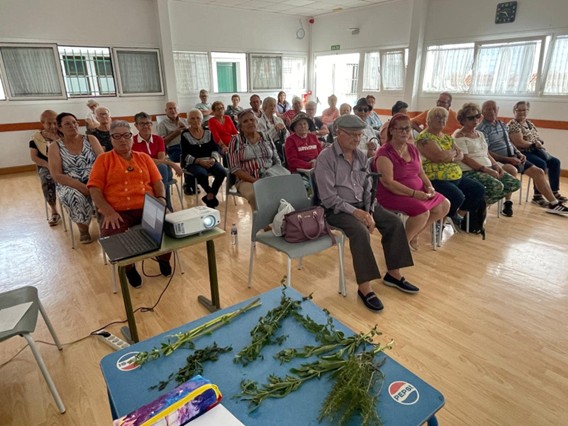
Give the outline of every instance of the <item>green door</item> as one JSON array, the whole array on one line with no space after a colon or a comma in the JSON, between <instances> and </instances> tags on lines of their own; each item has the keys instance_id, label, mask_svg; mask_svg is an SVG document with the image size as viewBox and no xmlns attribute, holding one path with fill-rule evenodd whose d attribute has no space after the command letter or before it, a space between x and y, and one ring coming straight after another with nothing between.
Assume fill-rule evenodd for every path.
<instances>
[{"instance_id":1,"label":"green door","mask_svg":"<svg viewBox=\"0 0 568 426\"><path fill-rule=\"evenodd\" d=\"M233 62L217 62L217 73L218 91L222 93L232 93L237 91L237 81L236 68L237 64Z\"/></svg>"}]
</instances>

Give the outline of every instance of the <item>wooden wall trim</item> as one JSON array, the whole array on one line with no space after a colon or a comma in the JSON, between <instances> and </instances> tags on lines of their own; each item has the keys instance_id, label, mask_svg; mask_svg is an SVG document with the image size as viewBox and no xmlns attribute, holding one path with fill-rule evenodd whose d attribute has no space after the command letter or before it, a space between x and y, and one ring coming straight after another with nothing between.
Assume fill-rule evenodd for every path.
<instances>
[{"instance_id":1,"label":"wooden wall trim","mask_svg":"<svg viewBox=\"0 0 568 426\"><path fill-rule=\"evenodd\" d=\"M21 173L28 172L36 170L36 166L37 165L34 164L30 165L16 166L14 167L0 168L0 175L3 175Z\"/></svg>"},{"instance_id":2,"label":"wooden wall trim","mask_svg":"<svg viewBox=\"0 0 568 426\"><path fill-rule=\"evenodd\" d=\"M41 123L37 122L24 122L20 123L8 123L0 124L0 132L12 132L21 131L38 130L42 129ZM112 119L115 120L124 120L130 123L134 123L134 116L113 116ZM165 114L162 113L158 114L152 114L151 116L153 121L156 121L156 116L165 116ZM78 121L80 126L85 126L85 119L79 119ZM179 116L186 118L188 114L184 113L180 113Z\"/></svg>"}]
</instances>

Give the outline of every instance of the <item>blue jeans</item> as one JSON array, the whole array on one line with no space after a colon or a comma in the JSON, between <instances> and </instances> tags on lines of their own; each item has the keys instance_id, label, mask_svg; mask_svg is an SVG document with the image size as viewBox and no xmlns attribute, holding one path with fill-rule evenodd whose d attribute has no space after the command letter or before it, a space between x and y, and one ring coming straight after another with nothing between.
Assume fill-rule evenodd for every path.
<instances>
[{"instance_id":1,"label":"blue jeans","mask_svg":"<svg viewBox=\"0 0 568 426\"><path fill-rule=\"evenodd\" d=\"M533 150L524 152L528 161L547 172L550 186L553 192L558 192L559 190L561 163L559 159L551 155L546 151L539 149L535 149ZM534 190L534 194L540 194L535 185Z\"/></svg>"},{"instance_id":2,"label":"blue jeans","mask_svg":"<svg viewBox=\"0 0 568 426\"><path fill-rule=\"evenodd\" d=\"M180 163L181 153L181 144L177 144L167 147L167 154L171 161L178 163Z\"/></svg>"},{"instance_id":3,"label":"blue jeans","mask_svg":"<svg viewBox=\"0 0 568 426\"><path fill-rule=\"evenodd\" d=\"M469 211L475 210L480 206L484 199L485 191L484 186L480 183L467 177L462 177L461 179L455 180L431 180L432 185L434 186L435 190L443 195L450 201L451 205L448 215L449 217L453 217L456 213L458 209Z\"/></svg>"},{"instance_id":4,"label":"blue jeans","mask_svg":"<svg viewBox=\"0 0 568 426\"><path fill-rule=\"evenodd\" d=\"M219 163L216 163L208 169L198 165L192 164L186 166L186 170L194 177L206 193L211 193L216 196L226 176L225 168ZM214 178L213 184L210 187L208 178L211 174Z\"/></svg>"},{"instance_id":5,"label":"blue jeans","mask_svg":"<svg viewBox=\"0 0 568 426\"><path fill-rule=\"evenodd\" d=\"M170 192L169 183L172 179L172 171L168 165L164 164L158 164L157 167L162 177L162 181L164 185L165 191L166 202L166 206L169 210L173 211L171 200L171 196Z\"/></svg>"}]
</instances>

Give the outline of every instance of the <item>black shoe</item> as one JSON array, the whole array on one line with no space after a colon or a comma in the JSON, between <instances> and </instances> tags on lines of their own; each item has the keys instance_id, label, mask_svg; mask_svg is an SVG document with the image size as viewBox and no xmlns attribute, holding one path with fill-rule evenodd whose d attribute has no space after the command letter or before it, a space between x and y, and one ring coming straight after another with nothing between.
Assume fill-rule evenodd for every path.
<instances>
[{"instance_id":1,"label":"black shoe","mask_svg":"<svg viewBox=\"0 0 568 426\"><path fill-rule=\"evenodd\" d=\"M507 217L512 217L513 215L513 202L511 201L505 201L503 207L502 214Z\"/></svg>"},{"instance_id":2,"label":"black shoe","mask_svg":"<svg viewBox=\"0 0 568 426\"><path fill-rule=\"evenodd\" d=\"M170 276L172 272L172 269L170 264L169 261L160 259L157 259L159 266L160 271L163 276Z\"/></svg>"},{"instance_id":3,"label":"black shoe","mask_svg":"<svg viewBox=\"0 0 568 426\"><path fill-rule=\"evenodd\" d=\"M138 272L137 271L135 265L131 268L126 270L126 274L129 284L134 288L140 288L142 285L142 279Z\"/></svg>"},{"instance_id":4,"label":"black shoe","mask_svg":"<svg viewBox=\"0 0 568 426\"><path fill-rule=\"evenodd\" d=\"M219 201L216 198L210 199L207 198L207 195L201 198L201 199L207 207L212 208L214 208L218 206L219 205Z\"/></svg>"},{"instance_id":5,"label":"black shoe","mask_svg":"<svg viewBox=\"0 0 568 426\"><path fill-rule=\"evenodd\" d=\"M194 195L195 195L195 191L194 187L190 186L185 186L184 189L184 194L189 196Z\"/></svg>"},{"instance_id":6,"label":"black shoe","mask_svg":"<svg viewBox=\"0 0 568 426\"><path fill-rule=\"evenodd\" d=\"M553 194L558 201L562 203L568 202L568 198L564 196L563 196L558 192L554 192Z\"/></svg>"},{"instance_id":7,"label":"black shoe","mask_svg":"<svg viewBox=\"0 0 568 426\"><path fill-rule=\"evenodd\" d=\"M419 292L419 288L406 281L404 277L399 280L393 277L388 273L383 278L384 284L388 286L396 288L403 292L408 293L414 294Z\"/></svg>"},{"instance_id":8,"label":"black shoe","mask_svg":"<svg viewBox=\"0 0 568 426\"><path fill-rule=\"evenodd\" d=\"M358 289L358 294L359 296L362 300L365 306L372 311L377 312L381 311L384 307L382 303L375 293L372 291L365 295L360 291Z\"/></svg>"}]
</instances>

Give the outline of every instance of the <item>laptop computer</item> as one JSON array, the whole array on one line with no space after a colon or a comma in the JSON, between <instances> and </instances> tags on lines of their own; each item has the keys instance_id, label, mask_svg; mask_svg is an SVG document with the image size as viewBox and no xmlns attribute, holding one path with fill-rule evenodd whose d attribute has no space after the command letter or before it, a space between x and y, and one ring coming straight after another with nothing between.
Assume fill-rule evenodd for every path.
<instances>
[{"instance_id":1,"label":"laptop computer","mask_svg":"<svg viewBox=\"0 0 568 426\"><path fill-rule=\"evenodd\" d=\"M146 193L144 203L143 210L142 223L133 227L122 233L100 238L99 241L111 262L122 260L157 250L161 247L163 237L164 223L166 211L166 206L162 204L159 200Z\"/></svg>"}]
</instances>

